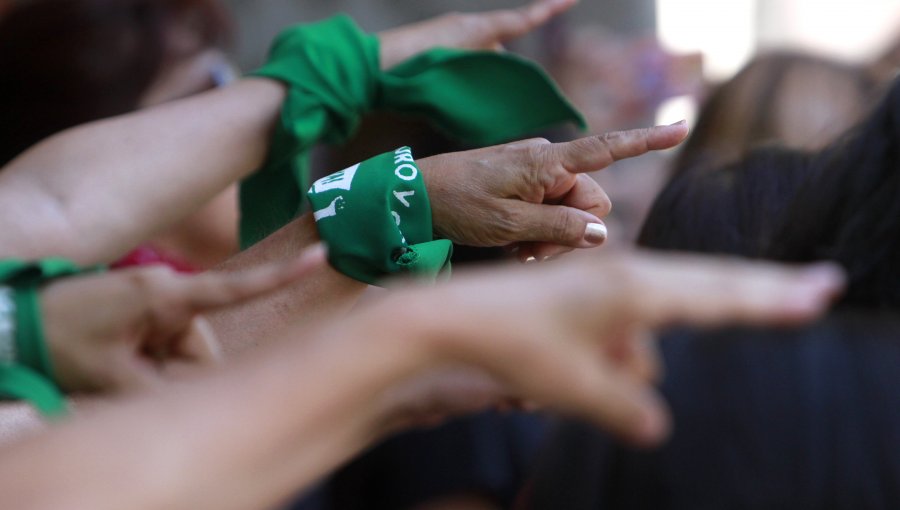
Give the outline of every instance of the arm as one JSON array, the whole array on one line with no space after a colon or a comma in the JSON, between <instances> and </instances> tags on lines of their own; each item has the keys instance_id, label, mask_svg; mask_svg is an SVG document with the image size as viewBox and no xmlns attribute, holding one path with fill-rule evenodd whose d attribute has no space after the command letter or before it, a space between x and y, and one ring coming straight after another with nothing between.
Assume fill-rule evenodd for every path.
<instances>
[{"instance_id":1,"label":"arm","mask_svg":"<svg viewBox=\"0 0 900 510\"><path fill-rule=\"evenodd\" d=\"M234 355L275 338L275 334L291 323L318 323L333 315L338 315L350 310L368 286L336 271L326 263L315 268L300 281L260 299L224 309L214 311L206 316L227 355ZM224 272L240 271L264 264L293 259L305 249L319 241L318 233L312 215L307 213L279 230L267 238L216 268Z\"/></svg>"},{"instance_id":2,"label":"arm","mask_svg":"<svg viewBox=\"0 0 900 510\"><path fill-rule=\"evenodd\" d=\"M39 258L49 256L63 256L85 265L112 261L145 239L196 210L229 185L247 176L263 163L271 133L285 95L283 86L271 80L245 79L235 85L132 114L95 122L65 131L42 142L6 166L0 174L0 257ZM440 43L444 45L463 48L493 47L503 40L525 34L573 5L573 0L541 0L517 10L445 17L381 34L382 60L386 68Z\"/></svg>"},{"instance_id":3,"label":"arm","mask_svg":"<svg viewBox=\"0 0 900 510\"><path fill-rule=\"evenodd\" d=\"M475 246L503 246L519 243L519 257L545 258L577 248L590 248L602 244L606 236L591 236L592 226L602 226L601 219L611 210L609 199L597 183L584 173L607 167L619 160L675 146L687 135L687 127L681 124L613 133L554 145L544 140L531 140L470 151L440 155L419 161L431 201L435 230L456 243ZM291 321L316 321L351 308L367 286L339 273L329 266L320 269L302 282L260 300L216 312L209 318L227 352L236 353L272 338L274 333ZM292 257L306 246L319 240L312 216L308 213L220 267L228 271Z\"/></svg>"},{"instance_id":4,"label":"arm","mask_svg":"<svg viewBox=\"0 0 900 510\"><path fill-rule=\"evenodd\" d=\"M344 338L320 336L316 342L293 342L262 350L228 370L190 384L170 388L163 394L148 395L109 406L43 435L37 440L24 440L0 455L0 484L4 491L4 502L12 508L161 509L170 510L204 508L240 509L273 507L299 487L306 486L381 435L384 410L378 401L379 389L391 384L419 361L410 349L391 348L385 341L395 341L358 330L344 333L367 340L350 346ZM108 481L122 478L126 474L127 488L112 488Z\"/></svg>"},{"instance_id":5,"label":"arm","mask_svg":"<svg viewBox=\"0 0 900 510\"><path fill-rule=\"evenodd\" d=\"M312 341L279 343L260 350L229 369L163 393L119 403L11 447L0 458L0 488L8 505L16 508L165 509L169 510L203 508L237 509L270 507L317 479L395 427L414 393L388 391L428 370L459 362L484 370L506 385L508 391L588 418L630 439L650 445L664 439L668 425L664 406L656 393L617 364L628 359L623 332L634 325L656 327L678 321L714 325L730 319L759 324L810 319L820 313L841 283L834 270L792 271L760 265L725 264L700 260L636 256L632 259L593 261L528 273L522 270L476 275L444 287L414 290L391 297L329 331L294 331L283 338L305 334ZM125 476L127 487L109 484Z\"/></svg>"},{"instance_id":6,"label":"arm","mask_svg":"<svg viewBox=\"0 0 900 510\"><path fill-rule=\"evenodd\" d=\"M50 255L67 257L83 264L109 262L158 231L184 217L236 181L258 168L266 154L269 137L283 100L284 88L272 80L248 79L232 86L129 115L78 126L49 138L23 154L0 172L0 257L36 258Z\"/></svg>"}]
</instances>

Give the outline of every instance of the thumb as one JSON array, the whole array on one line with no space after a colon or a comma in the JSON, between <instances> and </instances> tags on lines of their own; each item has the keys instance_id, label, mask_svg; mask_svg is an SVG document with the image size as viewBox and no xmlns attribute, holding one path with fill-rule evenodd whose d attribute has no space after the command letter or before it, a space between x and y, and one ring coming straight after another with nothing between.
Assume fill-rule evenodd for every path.
<instances>
[{"instance_id":1,"label":"thumb","mask_svg":"<svg viewBox=\"0 0 900 510\"><path fill-rule=\"evenodd\" d=\"M560 205L536 204L510 200L509 206L518 222L516 226L518 241L528 241L549 243L577 248L589 248L598 246L604 243L608 234L605 224L598 218L592 214L576 208Z\"/></svg>"}]
</instances>

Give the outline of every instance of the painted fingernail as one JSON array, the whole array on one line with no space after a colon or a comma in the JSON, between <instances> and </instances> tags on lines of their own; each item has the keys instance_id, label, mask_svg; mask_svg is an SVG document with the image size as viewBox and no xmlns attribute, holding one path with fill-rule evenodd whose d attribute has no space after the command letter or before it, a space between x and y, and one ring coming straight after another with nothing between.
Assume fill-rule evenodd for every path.
<instances>
[{"instance_id":1,"label":"painted fingernail","mask_svg":"<svg viewBox=\"0 0 900 510\"><path fill-rule=\"evenodd\" d=\"M607 227L602 223L588 223L585 229L584 240L592 244L601 244L607 239L608 235Z\"/></svg>"}]
</instances>

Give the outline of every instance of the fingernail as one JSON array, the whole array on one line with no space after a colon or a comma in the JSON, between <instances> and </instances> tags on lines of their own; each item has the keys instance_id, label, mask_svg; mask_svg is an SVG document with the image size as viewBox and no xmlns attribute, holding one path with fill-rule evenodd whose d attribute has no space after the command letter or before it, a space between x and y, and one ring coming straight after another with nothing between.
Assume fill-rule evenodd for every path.
<instances>
[{"instance_id":1,"label":"fingernail","mask_svg":"<svg viewBox=\"0 0 900 510\"><path fill-rule=\"evenodd\" d=\"M670 126L675 126L684 125L687 123L686 119L683 119L681 120L671 124L668 125Z\"/></svg>"},{"instance_id":2,"label":"fingernail","mask_svg":"<svg viewBox=\"0 0 900 510\"><path fill-rule=\"evenodd\" d=\"M585 229L584 240L592 244L601 244L607 239L608 235L607 227L602 223L588 223Z\"/></svg>"},{"instance_id":3,"label":"fingernail","mask_svg":"<svg viewBox=\"0 0 900 510\"><path fill-rule=\"evenodd\" d=\"M525 264L536 262L536 258L533 256L528 256L524 261Z\"/></svg>"},{"instance_id":4,"label":"fingernail","mask_svg":"<svg viewBox=\"0 0 900 510\"><path fill-rule=\"evenodd\" d=\"M670 432L670 425L666 415L657 410L646 409L643 414L642 421L638 428L637 433L639 442L645 445L650 446L657 444L668 436Z\"/></svg>"},{"instance_id":5,"label":"fingernail","mask_svg":"<svg viewBox=\"0 0 900 510\"><path fill-rule=\"evenodd\" d=\"M845 279L845 274L842 268L834 263L827 262L815 264L809 267L804 271L804 277L810 280L830 288L837 288L843 286Z\"/></svg>"}]
</instances>

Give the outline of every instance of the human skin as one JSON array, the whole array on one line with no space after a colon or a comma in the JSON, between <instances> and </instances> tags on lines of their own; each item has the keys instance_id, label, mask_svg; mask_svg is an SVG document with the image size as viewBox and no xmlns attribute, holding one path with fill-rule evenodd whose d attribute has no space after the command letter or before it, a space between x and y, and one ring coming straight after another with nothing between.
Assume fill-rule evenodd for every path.
<instances>
[{"instance_id":1,"label":"human skin","mask_svg":"<svg viewBox=\"0 0 900 510\"><path fill-rule=\"evenodd\" d=\"M219 370L186 382L175 382L168 390L122 399L8 447L0 457L0 486L6 503L15 508L247 509L272 507L378 439L408 425L424 399L432 401L432 409L449 415L472 411L478 404L456 390L420 382L435 370L459 364L482 372L504 390L496 395L524 398L589 420L644 447L664 440L670 426L664 404L642 375L633 372L630 358L647 354L633 345L639 332L677 323L711 326L733 321L749 324L798 323L818 316L841 286L841 274L830 266L793 270L770 265L630 254L465 275L444 287L402 289L339 324L316 330L305 328L284 333L281 340L235 362L228 370ZM108 483L124 476L128 484Z\"/></svg>"},{"instance_id":2,"label":"human skin","mask_svg":"<svg viewBox=\"0 0 900 510\"><path fill-rule=\"evenodd\" d=\"M60 255L86 265L110 262L195 211L233 183L249 175L262 164L285 91L277 82L261 79L245 79L232 86L122 116L77 127L46 140L11 163L0 174L0 257L37 258ZM421 161L422 172L434 206L436 230L459 242L494 245L521 244L520 255L546 257L572 248L602 244L603 237L585 237L587 224L599 225L611 205L603 190L587 176L559 176L557 162L542 166L536 163L515 171L529 153L543 157L543 152L528 148L536 142L493 148L492 165L477 165L484 152L446 155ZM489 48L528 32L575 4L570 0L541 0L519 9L449 16L379 34L384 67L438 44L471 48ZM273 306L251 306L256 320L236 309L211 316L228 352L237 352L270 334L287 320L319 319L330 313L341 313L353 304L365 287L325 266L304 281L270 298ZM219 269L232 270L291 257L320 239L311 218L301 217L258 245L222 264ZM517 201L539 204L544 196L547 207L524 209ZM506 176L506 182L497 182L496 175ZM475 184L477 194L465 192ZM482 205L491 206L476 215Z\"/></svg>"},{"instance_id":3,"label":"human skin","mask_svg":"<svg viewBox=\"0 0 900 510\"><path fill-rule=\"evenodd\" d=\"M418 161L431 197L436 230L448 238L463 244L479 246L505 246L521 244L520 252L544 256L554 255L576 248L590 248L602 243L604 238L589 240L586 235L587 226L601 221L611 208L610 200L599 186L585 174L608 166L617 160L675 146L687 135L687 126L681 124L607 134L554 145L541 138L466 152L445 154ZM312 273L302 282L259 300L213 313L209 318L227 353L236 353L273 337L279 328L292 321L316 321L349 310L367 287L326 266ZM220 266L220 270L236 270L293 257L319 240L312 214L306 214L263 241Z\"/></svg>"},{"instance_id":4,"label":"human skin","mask_svg":"<svg viewBox=\"0 0 900 510\"><path fill-rule=\"evenodd\" d=\"M232 184L248 176L262 165L285 94L284 86L274 81L250 78L238 81L235 85L67 130L43 141L2 169L0 181L0 256L31 258L63 256L86 265L109 262L195 211ZM382 66L387 67L439 44L467 48L489 47L532 30L575 4L572 0L540 0L520 9L444 17L380 34Z\"/></svg>"}]
</instances>

